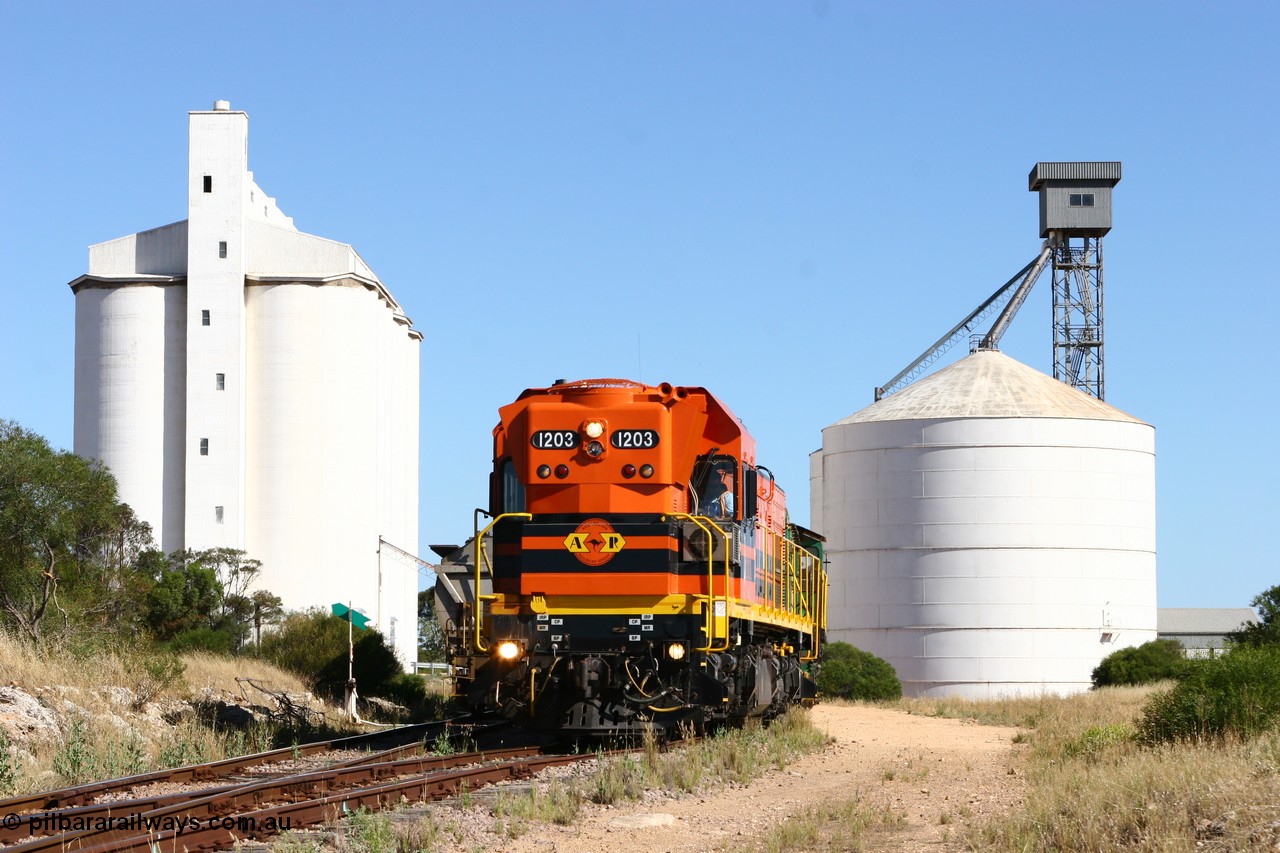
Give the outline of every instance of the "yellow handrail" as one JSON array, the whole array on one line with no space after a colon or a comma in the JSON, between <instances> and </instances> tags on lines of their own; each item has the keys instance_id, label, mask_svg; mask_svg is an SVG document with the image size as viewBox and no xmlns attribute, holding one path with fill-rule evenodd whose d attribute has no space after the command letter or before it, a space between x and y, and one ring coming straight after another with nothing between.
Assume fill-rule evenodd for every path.
<instances>
[{"instance_id":1,"label":"yellow handrail","mask_svg":"<svg viewBox=\"0 0 1280 853\"><path fill-rule=\"evenodd\" d=\"M707 534L708 552L708 604L706 626L708 642L706 647L699 647L698 651L720 652L729 649L729 636L726 628L723 646L715 647L715 616L714 607L715 603L714 582L714 544L711 533L706 525L710 525L725 541L725 570L724 591L725 615L727 620L730 607L730 541L727 533L708 517L673 512L666 515L671 517L686 519L694 523Z\"/></svg>"},{"instance_id":2,"label":"yellow handrail","mask_svg":"<svg viewBox=\"0 0 1280 853\"><path fill-rule=\"evenodd\" d=\"M482 601L496 600L497 594L481 595L481 570L482 560L487 559L484 553L483 538L499 521L509 518L522 518L526 520L532 519L532 513L504 513L497 516L481 531L478 524L481 511L477 510L473 518L475 553L475 583L474 590L475 602L474 637L476 651L486 652L490 649L481 641L481 626L483 615Z\"/></svg>"},{"instance_id":3,"label":"yellow handrail","mask_svg":"<svg viewBox=\"0 0 1280 853\"><path fill-rule=\"evenodd\" d=\"M758 569L764 606L778 613L801 618L810 626L814 637L812 650L800 658L804 661L817 660L821 643L821 632L825 628L827 607L827 578L820 559L797 543L762 525L757 525L757 535L763 543L758 552L762 556Z\"/></svg>"},{"instance_id":4,"label":"yellow handrail","mask_svg":"<svg viewBox=\"0 0 1280 853\"><path fill-rule=\"evenodd\" d=\"M811 652L800 657L802 661L812 661L819 658L822 639L822 631L825 626L825 616L826 574L818 557L803 549L797 549L811 562L807 574L812 588L806 592L806 602L812 627L813 641Z\"/></svg>"}]
</instances>

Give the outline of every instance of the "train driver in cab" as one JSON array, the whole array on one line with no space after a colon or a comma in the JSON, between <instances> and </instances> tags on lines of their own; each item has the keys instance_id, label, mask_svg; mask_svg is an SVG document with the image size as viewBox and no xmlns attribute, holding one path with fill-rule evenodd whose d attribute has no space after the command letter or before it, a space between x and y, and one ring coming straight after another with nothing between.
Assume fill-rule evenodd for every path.
<instances>
[{"instance_id":1,"label":"train driver in cab","mask_svg":"<svg viewBox=\"0 0 1280 853\"><path fill-rule=\"evenodd\" d=\"M705 509L706 515L713 519L732 519L734 514L734 470L732 464L722 462L715 465L708 487L710 497Z\"/></svg>"}]
</instances>

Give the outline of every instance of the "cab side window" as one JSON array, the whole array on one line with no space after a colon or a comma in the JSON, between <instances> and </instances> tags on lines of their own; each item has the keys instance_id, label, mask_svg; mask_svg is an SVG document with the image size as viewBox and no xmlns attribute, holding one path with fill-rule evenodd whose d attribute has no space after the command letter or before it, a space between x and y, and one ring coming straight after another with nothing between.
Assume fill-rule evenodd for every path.
<instances>
[{"instance_id":1,"label":"cab side window","mask_svg":"<svg viewBox=\"0 0 1280 853\"><path fill-rule=\"evenodd\" d=\"M735 517L738 462L732 457L718 455L714 457L703 457L699 459L693 480L693 489L697 500L698 514L714 519L731 519Z\"/></svg>"},{"instance_id":2,"label":"cab side window","mask_svg":"<svg viewBox=\"0 0 1280 853\"><path fill-rule=\"evenodd\" d=\"M518 478L513 460L509 458L504 460L500 468L499 481L499 508L502 513L524 512L526 504L525 488Z\"/></svg>"}]
</instances>

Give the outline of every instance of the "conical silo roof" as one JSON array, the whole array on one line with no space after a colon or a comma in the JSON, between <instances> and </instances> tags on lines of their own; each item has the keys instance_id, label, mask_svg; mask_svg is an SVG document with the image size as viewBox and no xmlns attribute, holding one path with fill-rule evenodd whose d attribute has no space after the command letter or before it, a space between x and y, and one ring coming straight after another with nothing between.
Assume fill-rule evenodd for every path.
<instances>
[{"instance_id":1,"label":"conical silo roof","mask_svg":"<svg viewBox=\"0 0 1280 853\"><path fill-rule=\"evenodd\" d=\"M981 350L839 421L836 425L901 420L924 420L958 418L1008 418L1028 417L1069 418L1144 423L1138 419L994 350Z\"/></svg>"}]
</instances>

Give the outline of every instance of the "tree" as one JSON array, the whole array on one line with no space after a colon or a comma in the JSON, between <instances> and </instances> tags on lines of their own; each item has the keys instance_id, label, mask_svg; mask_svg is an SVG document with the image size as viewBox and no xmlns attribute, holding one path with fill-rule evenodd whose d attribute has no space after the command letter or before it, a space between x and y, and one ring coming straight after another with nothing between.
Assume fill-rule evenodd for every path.
<instances>
[{"instance_id":1,"label":"tree","mask_svg":"<svg viewBox=\"0 0 1280 853\"><path fill-rule=\"evenodd\" d=\"M121 536L117 555L132 555L149 545L149 531L140 526L127 506L118 502L116 480L104 466L65 451L55 451L44 438L11 421L0 421L0 615L34 642L41 638L42 625L51 608L63 615L64 626L70 618L58 596L64 587L70 593L81 587L80 600L91 601L101 589L102 576L97 558L112 551L112 544Z\"/></svg>"},{"instance_id":2,"label":"tree","mask_svg":"<svg viewBox=\"0 0 1280 853\"><path fill-rule=\"evenodd\" d=\"M173 554L170 559L186 564L198 564L214 572L221 590L219 605L220 615L234 619L238 615L247 622L249 609L241 603L248 600L248 589L261 572L262 564L260 560L249 558L244 550L223 547L199 550L189 549Z\"/></svg>"},{"instance_id":3,"label":"tree","mask_svg":"<svg viewBox=\"0 0 1280 853\"><path fill-rule=\"evenodd\" d=\"M883 659L843 642L828 643L822 651L821 666L817 679L817 686L824 694L840 698L857 699L874 701L899 698L902 693L901 684L892 666Z\"/></svg>"},{"instance_id":4,"label":"tree","mask_svg":"<svg viewBox=\"0 0 1280 853\"><path fill-rule=\"evenodd\" d=\"M246 591L261 571L261 562L247 557L245 551L229 548L198 550L189 549L172 553L158 564L147 562L152 569L154 582L144 598L146 623L156 637L176 649L203 649L215 652L239 651L255 627L259 638L262 624L278 621L282 612L282 599L266 590Z\"/></svg>"},{"instance_id":5,"label":"tree","mask_svg":"<svg viewBox=\"0 0 1280 853\"><path fill-rule=\"evenodd\" d=\"M77 621L87 629L97 632L105 631L120 636L137 634L144 628L143 612L140 606L158 573L156 567L163 564L164 554L154 548L150 524L138 519L129 505L121 503L118 508L115 528L100 538L95 548L78 562L75 578L63 578L62 589L68 592L68 609L75 608Z\"/></svg>"},{"instance_id":6,"label":"tree","mask_svg":"<svg viewBox=\"0 0 1280 853\"><path fill-rule=\"evenodd\" d=\"M1166 638L1150 641L1139 646L1120 649L1104 658L1092 672L1093 687L1145 684L1163 680L1181 678L1185 673L1188 666L1183 647L1178 641Z\"/></svg>"},{"instance_id":7,"label":"tree","mask_svg":"<svg viewBox=\"0 0 1280 853\"><path fill-rule=\"evenodd\" d=\"M1276 585L1262 592L1250 602L1258 610L1260 622L1246 623L1237 631L1227 635L1227 639L1236 644L1254 646L1280 644L1280 585Z\"/></svg>"},{"instance_id":8,"label":"tree","mask_svg":"<svg viewBox=\"0 0 1280 853\"><path fill-rule=\"evenodd\" d=\"M223 596L223 592L215 571L196 562L183 563L180 552L171 555L169 565L163 569L145 600L146 621L159 640L171 640L185 632L218 628L217 622Z\"/></svg>"},{"instance_id":9,"label":"tree","mask_svg":"<svg viewBox=\"0 0 1280 853\"><path fill-rule=\"evenodd\" d=\"M147 620L157 638L173 640L178 635L165 626L177 620L187 622L177 632L199 630L203 632L178 645L201 649L202 638L215 640L206 648L213 652L239 651L256 627L260 638L262 622L278 621L282 609L279 597L262 588L251 593L247 590L262 572L262 561L253 559L238 548L205 548L203 552L188 548L166 557L164 570L155 576L158 584L162 580L169 588L155 593L164 601L155 601ZM183 599L172 596L178 581L168 577L174 573L186 576L188 584L196 575L214 580L213 585L202 585L214 598L211 609L203 597L187 597L185 605L196 608L179 617L173 608L183 606ZM214 638L214 634L225 634L225 639Z\"/></svg>"},{"instance_id":10,"label":"tree","mask_svg":"<svg viewBox=\"0 0 1280 853\"><path fill-rule=\"evenodd\" d=\"M261 630L263 625L277 624L283 617L284 611L282 599L266 590L256 590L250 598L254 631L254 643L260 643L262 636Z\"/></svg>"}]
</instances>

